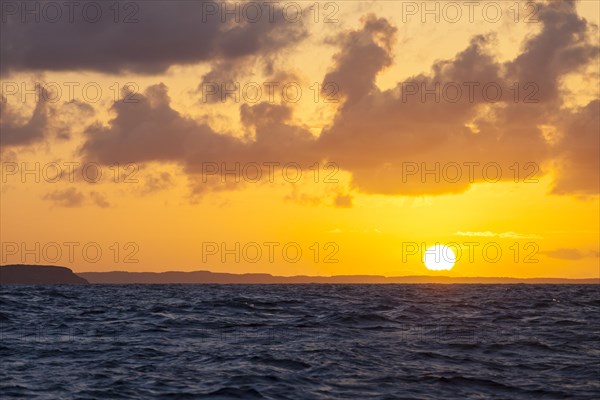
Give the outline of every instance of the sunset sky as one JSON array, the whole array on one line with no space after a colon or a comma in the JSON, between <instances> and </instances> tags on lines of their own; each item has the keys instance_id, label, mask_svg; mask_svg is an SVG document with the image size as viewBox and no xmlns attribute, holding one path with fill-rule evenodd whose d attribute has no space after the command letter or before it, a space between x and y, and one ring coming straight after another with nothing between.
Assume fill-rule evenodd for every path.
<instances>
[{"instance_id":1,"label":"sunset sky","mask_svg":"<svg viewBox=\"0 0 600 400\"><path fill-rule=\"evenodd\" d=\"M600 101L599 2L429 2L427 11L420 2L387 1L291 2L239 2L163 1L103 3L99 11L85 2L71 10L37 2L2 1L0 66L1 90L1 264L51 264L68 266L77 272L123 270L134 271L205 270L236 273L262 272L277 275L326 275L355 274L589 278L600 276ZM422 263L426 247L446 243L462 255L450 271L431 271Z\"/></svg>"}]
</instances>

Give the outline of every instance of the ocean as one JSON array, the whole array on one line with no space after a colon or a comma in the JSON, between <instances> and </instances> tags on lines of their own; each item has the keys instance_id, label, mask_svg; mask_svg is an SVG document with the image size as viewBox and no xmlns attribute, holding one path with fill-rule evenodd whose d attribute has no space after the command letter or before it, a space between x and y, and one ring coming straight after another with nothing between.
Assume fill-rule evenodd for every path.
<instances>
[{"instance_id":1,"label":"ocean","mask_svg":"<svg viewBox=\"0 0 600 400\"><path fill-rule=\"evenodd\" d=\"M477 399L600 399L600 298L598 285L140 285L16 286L0 287L0 397L10 399Z\"/></svg>"}]
</instances>

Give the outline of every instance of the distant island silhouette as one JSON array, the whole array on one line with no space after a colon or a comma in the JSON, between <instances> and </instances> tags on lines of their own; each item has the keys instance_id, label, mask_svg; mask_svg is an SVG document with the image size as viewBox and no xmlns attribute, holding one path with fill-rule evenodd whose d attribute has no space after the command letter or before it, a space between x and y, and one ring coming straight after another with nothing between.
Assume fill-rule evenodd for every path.
<instances>
[{"instance_id":1,"label":"distant island silhouette","mask_svg":"<svg viewBox=\"0 0 600 400\"><path fill-rule=\"evenodd\" d=\"M309 284L313 283L322 284L600 284L600 278L573 279L563 278L521 278L499 277L460 277L438 276L400 276L390 277L374 275L294 276L286 277L260 273L239 274L204 271L131 272L123 271L73 273L69 268L57 266L24 265L9 265L0 267L0 284L158 284Z\"/></svg>"},{"instance_id":2,"label":"distant island silhouette","mask_svg":"<svg viewBox=\"0 0 600 400\"><path fill-rule=\"evenodd\" d=\"M42 285L47 284L89 284L87 280L77 275L70 269L65 267L42 265L9 265L0 267L0 284L29 284L34 285L38 284Z\"/></svg>"},{"instance_id":3,"label":"distant island silhouette","mask_svg":"<svg viewBox=\"0 0 600 400\"><path fill-rule=\"evenodd\" d=\"M184 284L308 284L312 283L327 284L423 284L431 283L448 284L491 284L514 283L547 284L600 284L600 278L580 279L550 278L459 277L435 276L406 276L388 277L377 275L337 275L328 277L324 276L293 276L289 277L255 273L244 274L216 273L208 271L198 271L188 272L172 271L157 273L139 272L113 271L111 272L97 272L79 273L78 275L92 283L119 284L159 284L163 283Z\"/></svg>"}]
</instances>

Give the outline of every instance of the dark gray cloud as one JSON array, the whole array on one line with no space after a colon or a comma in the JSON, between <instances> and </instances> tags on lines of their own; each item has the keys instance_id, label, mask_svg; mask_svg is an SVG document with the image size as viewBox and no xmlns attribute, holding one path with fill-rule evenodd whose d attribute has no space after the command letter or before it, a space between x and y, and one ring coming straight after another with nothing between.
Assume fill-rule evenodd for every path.
<instances>
[{"instance_id":1,"label":"dark gray cloud","mask_svg":"<svg viewBox=\"0 0 600 400\"><path fill-rule=\"evenodd\" d=\"M360 98L371 93L376 88L375 83L376 75L384 68L390 66L393 60L391 53L393 44L395 43L397 28L391 25L389 21L383 18L378 18L372 14L362 19L364 24L363 30L347 32L329 42L338 46L342 49L334 58L337 67L325 76L324 82L335 82L340 88L342 93L346 98L346 106L351 105Z\"/></svg>"},{"instance_id":2,"label":"dark gray cloud","mask_svg":"<svg viewBox=\"0 0 600 400\"><path fill-rule=\"evenodd\" d=\"M52 137L62 140L71 140L75 123L94 116L94 110L90 105L77 101L65 102L61 104L52 104L49 99L51 94L39 85L36 89L39 97L30 113L24 112L14 98L8 99L4 98L0 99L0 150L4 157L11 148L20 148L38 143Z\"/></svg>"},{"instance_id":3,"label":"dark gray cloud","mask_svg":"<svg viewBox=\"0 0 600 400\"><path fill-rule=\"evenodd\" d=\"M511 62L506 64L509 76L521 82L536 82L540 89L538 97L543 101L553 100L558 96L559 86L559 78L570 72L575 71L585 65L594 57L598 57L598 43L596 38L590 46L589 24L585 19L578 16L576 12L576 1L572 0L556 2L540 3L539 8L538 18L542 24L542 29L540 33L531 38L526 42L522 53Z\"/></svg>"},{"instance_id":4,"label":"dark gray cloud","mask_svg":"<svg viewBox=\"0 0 600 400\"><path fill-rule=\"evenodd\" d=\"M4 149L10 146L21 146L31 144L45 137L50 132L48 104L44 96L40 96L40 101L37 102L30 117L25 118L18 112L14 108L5 98L0 98L0 149Z\"/></svg>"},{"instance_id":5,"label":"dark gray cloud","mask_svg":"<svg viewBox=\"0 0 600 400\"><path fill-rule=\"evenodd\" d=\"M122 101L116 102L112 107L117 116L110 121L108 127L97 124L88 128L86 132L88 138L83 147L82 151L97 161L108 164L115 162L135 162L140 163L152 161L179 161L187 159L194 151L205 158L218 157L229 152L237 152L240 146L235 138L215 133L210 127L183 116L171 108L166 86L162 84L149 87L144 94L132 94L135 104Z\"/></svg>"},{"instance_id":6,"label":"dark gray cloud","mask_svg":"<svg viewBox=\"0 0 600 400\"><path fill-rule=\"evenodd\" d=\"M117 116L110 121L108 126L97 124L88 127L85 133L87 139L81 148L81 152L86 159L106 164L117 163L142 163L156 161L181 163L189 174L200 173L206 163L251 163L275 162L286 163L291 160L308 165L316 160L310 157L314 139L308 129L291 124L292 110L287 106L263 103L253 106L241 105L241 118L248 131L238 138L216 132L207 125L182 115L171 107L165 84L150 86L144 93L133 94L137 103L133 104L122 101L116 102L112 107Z\"/></svg>"},{"instance_id":7,"label":"dark gray cloud","mask_svg":"<svg viewBox=\"0 0 600 400\"><path fill-rule=\"evenodd\" d=\"M220 7L223 2L201 1L176 1L146 1L128 2L135 8L124 10L124 3L80 1L75 9L71 21L68 9L63 6L62 17L53 22L54 14L40 12L40 21L35 23L34 16L24 14L21 3L28 2L11 2L19 5L18 10L7 9L2 16L0 48L0 73L5 74L15 71L64 71L87 70L110 73L127 72L150 74L163 72L172 65L260 56L272 54L287 46L296 44L306 36L306 31L301 22L289 22L280 10L272 12L272 19L266 7L263 15L254 22L252 13L248 18L241 17L238 23L232 16L224 23L219 15L208 14L208 2ZM102 16L95 22L87 22L95 19L94 7L88 7L87 20L82 15L88 3L100 4ZM115 24L115 4L120 4L119 22ZM128 15L132 15L130 23L123 22ZM36 4L30 3L30 8Z\"/></svg>"}]
</instances>

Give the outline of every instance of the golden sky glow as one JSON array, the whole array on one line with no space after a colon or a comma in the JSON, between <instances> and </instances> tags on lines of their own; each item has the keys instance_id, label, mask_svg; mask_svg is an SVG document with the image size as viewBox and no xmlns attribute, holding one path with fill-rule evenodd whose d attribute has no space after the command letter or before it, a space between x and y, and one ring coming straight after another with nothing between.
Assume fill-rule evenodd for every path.
<instances>
[{"instance_id":1,"label":"golden sky glow","mask_svg":"<svg viewBox=\"0 0 600 400\"><path fill-rule=\"evenodd\" d=\"M512 2L480 2L470 23L467 7L457 22L406 14L416 2L319 2L319 23L307 8L314 2L282 2L302 5L308 17L294 24L280 17L255 23L203 19L202 8L191 14L192 2L164 2L141 3L136 24L105 22L93 26L84 20L56 25L20 22L20 11L4 12L2 24L1 211L2 264L32 263L65 265L78 272L121 270L139 271L204 270L239 273L262 272L277 275L323 275L350 274L545 277L587 278L599 276L600 205L599 200L599 5L596 1L521 3L517 22ZM233 99L202 101L209 84L232 84L262 86L260 102ZM461 255L451 271L430 271L422 262L425 249L438 243L458 247ZM503 89L502 101L492 102L477 89L471 102L465 90L458 102L449 101L454 85L464 88L467 81L482 87L491 82ZM70 163L96 166L104 173L98 183L87 182L79 168L52 183L56 164L66 172ZM57 84L63 92L54 102L38 102L22 88L33 89L36 82ZM424 84L431 90L436 82L450 91L440 99L406 91ZM239 183L233 174L224 175L225 183L210 169L223 163L240 165ZM504 15L495 23L483 18L480 9L500 4ZM296 103L282 97L279 88L291 83L303 91ZM102 96L94 103L78 89L88 84L101 88ZM302 177L296 181L293 168L264 167L271 162L302 167ZM87 31L96 29L116 39L105 42L99 34L90 43ZM270 81L278 84L272 101L263 90ZM262 180L254 182L255 164L262 166ZM43 34L44 55L32 40ZM324 23L323 18L335 9L336 22ZM433 169L439 162L439 174L421 174L423 168ZM74 99L68 99L67 87L75 81ZM95 248L101 248L103 257L92 263ZM36 169L40 172L22 175L24 169ZM444 10L448 2L432 2ZM457 164L462 177L454 179ZM54 260L57 246L63 255ZM494 180L498 167L503 177Z\"/></svg>"}]
</instances>

